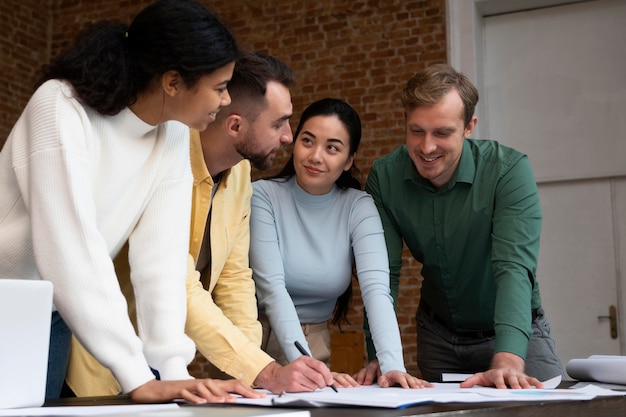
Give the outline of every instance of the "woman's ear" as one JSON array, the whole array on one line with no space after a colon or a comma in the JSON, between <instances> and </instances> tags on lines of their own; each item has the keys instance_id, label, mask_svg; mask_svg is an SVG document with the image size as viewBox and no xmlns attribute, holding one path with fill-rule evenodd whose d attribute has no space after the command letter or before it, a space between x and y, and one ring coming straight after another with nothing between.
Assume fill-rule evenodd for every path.
<instances>
[{"instance_id":1,"label":"woman's ear","mask_svg":"<svg viewBox=\"0 0 626 417\"><path fill-rule=\"evenodd\" d=\"M354 160L356 156L356 153L355 153L351 155L350 155L345 165L343 170L345 171L349 171L351 168L353 164Z\"/></svg>"},{"instance_id":2,"label":"woman's ear","mask_svg":"<svg viewBox=\"0 0 626 417\"><path fill-rule=\"evenodd\" d=\"M165 72L161 77L161 84L162 88L166 94L172 97L176 96L182 87L183 83L182 78L178 72L173 70Z\"/></svg>"}]
</instances>

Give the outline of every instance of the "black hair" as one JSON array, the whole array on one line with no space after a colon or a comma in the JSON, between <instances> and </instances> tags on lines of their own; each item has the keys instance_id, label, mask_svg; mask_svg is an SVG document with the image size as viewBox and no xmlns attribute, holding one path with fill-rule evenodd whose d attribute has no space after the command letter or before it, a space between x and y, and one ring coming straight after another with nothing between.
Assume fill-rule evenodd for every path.
<instances>
[{"instance_id":1,"label":"black hair","mask_svg":"<svg viewBox=\"0 0 626 417\"><path fill-rule=\"evenodd\" d=\"M301 116L296 130L294 136L294 142L300 133L305 122L311 118L317 116L337 116L348 132L350 140L349 155L355 155L361 140L361 123L358 113L347 103L341 100L333 98L325 98L312 103L306 108ZM362 190L362 185L360 179L360 172L354 161L349 171L343 171L335 183L342 189L352 188ZM267 179L282 179L287 180L295 175L294 163L292 154L288 161L278 174Z\"/></svg>"},{"instance_id":2,"label":"black hair","mask_svg":"<svg viewBox=\"0 0 626 417\"><path fill-rule=\"evenodd\" d=\"M235 65L232 77L228 85L228 90L231 97L231 104L223 111L218 114L218 118L233 112L237 112L251 121L255 120L258 115L267 105L266 97L267 85L270 81L276 81L289 89L296 84L296 78L294 72L287 64L274 57L251 51L242 51Z\"/></svg>"},{"instance_id":3,"label":"black hair","mask_svg":"<svg viewBox=\"0 0 626 417\"><path fill-rule=\"evenodd\" d=\"M234 36L212 10L194 0L159 0L147 7L137 15L130 25L109 21L98 22L82 33L71 47L59 56L52 64L45 66L37 87L49 79L63 79L71 83L80 101L102 114L113 115L135 102L139 93L147 89L152 79L171 70L178 72L188 87L193 87L200 78L236 60L239 52Z\"/></svg>"}]
</instances>

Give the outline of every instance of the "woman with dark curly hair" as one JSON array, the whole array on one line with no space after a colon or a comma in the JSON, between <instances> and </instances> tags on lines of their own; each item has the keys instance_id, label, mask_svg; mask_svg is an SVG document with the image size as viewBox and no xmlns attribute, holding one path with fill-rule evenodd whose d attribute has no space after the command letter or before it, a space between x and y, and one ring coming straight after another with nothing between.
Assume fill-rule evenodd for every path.
<instances>
[{"instance_id":1,"label":"woman with dark curly hair","mask_svg":"<svg viewBox=\"0 0 626 417\"><path fill-rule=\"evenodd\" d=\"M45 69L37 88L9 136L0 157L0 277L51 281L55 285L46 398L59 397L67 366L71 332L103 364L113 372L124 392L137 402L163 401L180 398L195 402L229 400L228 391L250 396L256 394L238 381L193 380L186 369L196 350L192 342L184 335L185 313L185 284L189 218L181 213L190 213L192 175L189 166L189 127L203 131L222 107L231 103L227 88L238 53L235 38L212 11L192 0L160 0L142 10L130 25L103 21L89 29L64 53ZM133 329L111 260L128 239L130 243L130 262L137 305L138 337Z\"/></svg>"}]
</instances>

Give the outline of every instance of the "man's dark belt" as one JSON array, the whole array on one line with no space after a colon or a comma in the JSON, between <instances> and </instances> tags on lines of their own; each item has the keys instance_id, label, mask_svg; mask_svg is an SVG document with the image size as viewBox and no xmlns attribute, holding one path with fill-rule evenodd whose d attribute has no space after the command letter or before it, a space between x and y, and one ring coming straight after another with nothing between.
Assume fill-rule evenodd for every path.
<instances>
[{"instance_id":1,"label":"man's dark belt","mask_svg":"<svg viewBox=\"0 0 626 417\"><path fill-rule=\"evenodd\" d=\"M423 312L445 328L450 332L456 335L464 337L477 338L487 338L495 336L495 332L493 329L484 331L458 331L451 326L444 320L436 314L424 300L420 300L419 307ZM532 309L532 321L534 322L540 314L540 309Z\"/></svg>"}]
</instances>

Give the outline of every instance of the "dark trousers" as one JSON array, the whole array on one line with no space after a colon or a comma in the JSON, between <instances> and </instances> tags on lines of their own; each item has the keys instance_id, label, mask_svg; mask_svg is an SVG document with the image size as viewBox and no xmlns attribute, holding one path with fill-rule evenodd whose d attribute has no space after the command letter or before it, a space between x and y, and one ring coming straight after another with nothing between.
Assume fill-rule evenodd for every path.
<instances>
[{"instance_id":1,"label":"dark trousers","mask_svg":"<svg viewBox=\"0 0 626 417\"><path fill-rule=\"evenodd\" d=\"M59 313L55 311L52 316L47 374L46 391L45 399L55 399L60 397L64 382L69 362L71 336L71 332L62 318Z\"/></svg>"},{"instance_id":2,"label":"dark trousers","mask_svg":"<svg viewBox=\"0 0 626 417\"><path fill-rule=\"evenodd\" d=\"M419 307L416 315L417 327L417 358L418 366L424 379L433 382L441 382L442 373L461 373L472 374L489 370L494 353L495 339L494 334L473 335L457 334L446 328L432 313L427 313ZM547 319L542 309L538 309L532 324L533 332L529 344L525 362L525 371L527 375L532 376L542 381L547 380L558 375L565 375L556 351L554 342L550 335L550 327Z\"/></svg>"}]
</instances>

